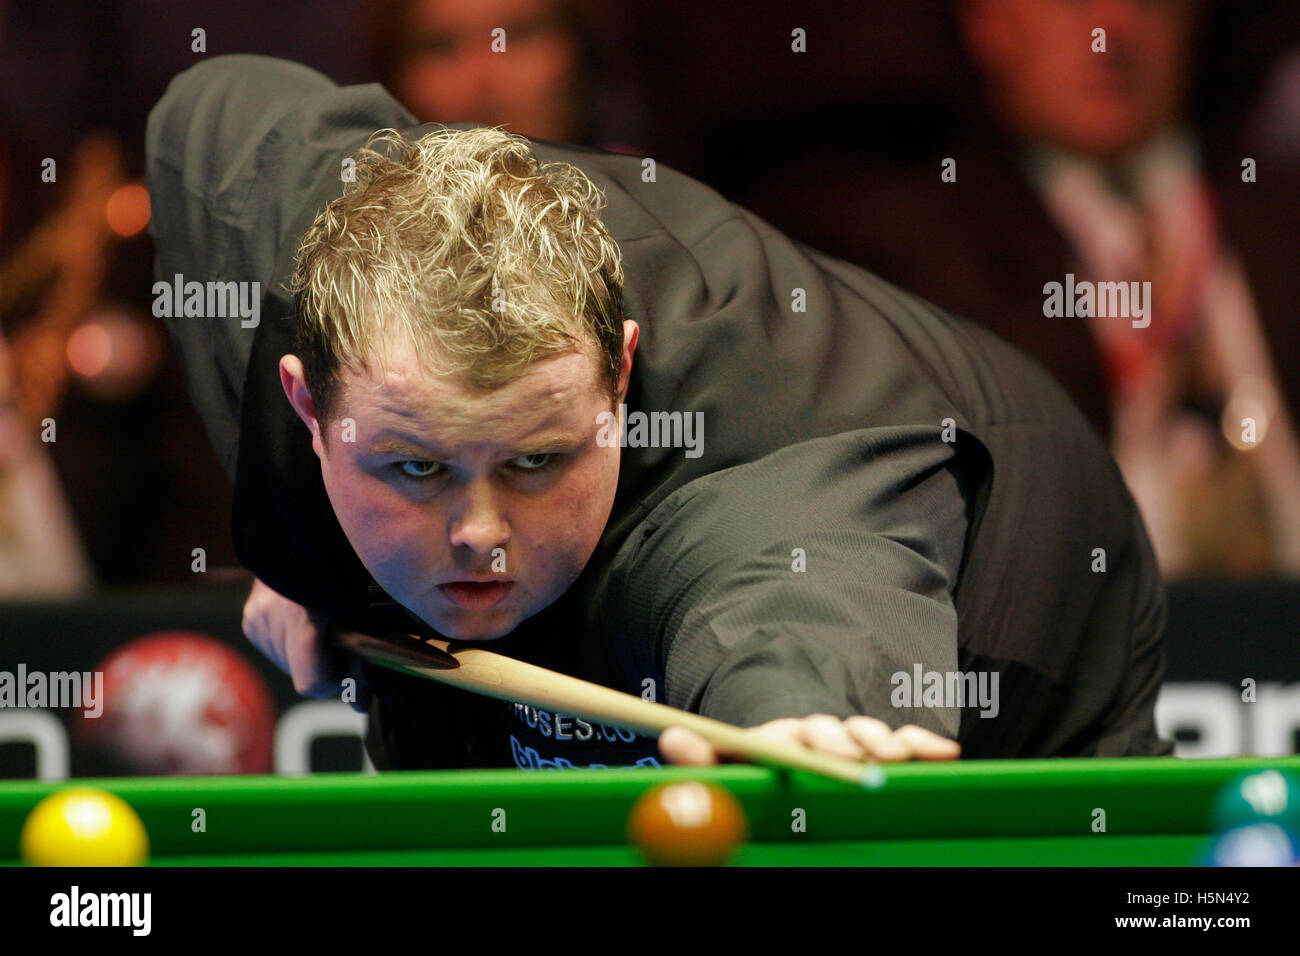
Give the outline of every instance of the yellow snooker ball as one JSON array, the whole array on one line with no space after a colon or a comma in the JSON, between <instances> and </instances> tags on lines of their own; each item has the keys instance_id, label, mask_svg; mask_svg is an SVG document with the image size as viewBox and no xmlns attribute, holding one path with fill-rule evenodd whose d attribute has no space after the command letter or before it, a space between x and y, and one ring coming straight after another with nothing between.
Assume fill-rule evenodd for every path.
<instances>
[{"instance_id":1,"label":"yellow snooker ball","mask_svg":"<svg viewBox=\"0 0 1300 956\"><path fill-rule=\"evenodd\" d=\"M30 866L139 866L147 860L149 848L146 831L138 815L130 805L112 793L90 788L70 788L51 794L38 803L26 820L20 838L20 849L23 860Z\"/></svg>"}]
</instances>

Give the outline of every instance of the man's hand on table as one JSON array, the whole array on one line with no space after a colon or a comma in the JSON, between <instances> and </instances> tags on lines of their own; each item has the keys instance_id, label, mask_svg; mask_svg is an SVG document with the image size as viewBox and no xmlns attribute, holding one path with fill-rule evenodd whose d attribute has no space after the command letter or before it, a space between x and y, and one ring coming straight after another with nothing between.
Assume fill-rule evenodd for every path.
<instances>
[{"instance_id":1,"label":"man's hand on table","mask_svg":"<svg viewBox=\"0 0 1300 956\"><path fill-rule=\"evenodd\" d=\"M356 701L349 701L353 709L365 713L369 704L369 692L363 680L360 661L332 652L324 646L321 627L306 608L281 595L255 577L253 586L244 606L242 624L245 635L254 646L291 677L296 691L307 697L342 697L344 677L350 677L356 681Z\"/></svg>"},{"instance_id":2,"label":"man's hand on table","mask_svg":"<svg viewBox=\"0 0 1300 956\"><path fill-rule=\"evenodd\" d=\"M895 730L879 719L865 716L855 716L843 719L828 715L819 714L803 718L781 718L750 728L750 732L770 739L799 745L812 750L861 761L897 762L911 760L950 760L960 756L960 744L914 725L905 725ZM674 727L663 732L659 739L660 750L665 759L675 764L698 766L712 765L719 762L719 754L710 743L686 728Z\"/></svg>"}]
</instances>

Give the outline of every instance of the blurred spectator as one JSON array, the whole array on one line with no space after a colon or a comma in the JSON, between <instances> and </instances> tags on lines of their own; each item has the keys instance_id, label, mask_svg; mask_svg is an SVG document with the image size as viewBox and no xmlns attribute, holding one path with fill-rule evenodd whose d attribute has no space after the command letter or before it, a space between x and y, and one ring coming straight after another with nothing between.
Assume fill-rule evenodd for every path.
<instances>
[{"instance_id":1,"label":"blurred spectator","mask_svg":"<svg viewBox=\"0 0 1300 956\"><path fill-rule=\"evenodd\" d=\"M373 73L390 92L423 122L468 122L500 127L537 139L574 144L596 145L609 138L600 127L608 104L599 99L603 88L599 17L592 6L571 0L386 0L369 6Z\"/></svg>"},{"instance_id":2,"label":"blurred spectator","mask_svg":"<svg viewBox=\"0 0 1300 956\"><path fill-rule=\"evenodd\" d=\"M58 166L18 152L8 142L0 152L5 161L0 169L0 195L15 196L30 218L36 206L41 207L35 224L14 248L8 223L0 217L0 248L7 252L0 260L0 316L23 317L11 345L0 329L0 598L29 598L72 595L91 586L90 566L45 441L56 439L58 423L51 417L67 377L64 349L78 320L98 296L105 266L102 250L109 227L101 211L119 183L119 153L109 138L83 142L70 171L64 170L68 188L56 189ZM17 188L21 180L38 183L43 172L49 175L50 192L61 196L59 204L33 203L26 197L38 190Z\"/></svg>"},{"instance_id":3,"label":"blurred spectator","mask_svg":"<svg viewBox=\"0 0 1300 956\"><path fill-rule=\"evenodd\" d=\"M213 461L199 421L184 399L184 382L174 360L166 364L165 343L156 320L141 310L150 303L151 264L142 234L149 217L147 192L124 176L121 144L111 133L83 137L71 155L42 156L17 140L0 141L0 209L20 214L0 220L0 332L5 339L0 442L0 598L67 595L92 585L196 580L193 549L201 546L211 567L233 563L227 482Z\"/></svg>"},{"instance_id":4,"label":"blurred spectator","mask_svg":"<svg viewBox=\"0 0 1300 956\"><path fill-rule=\"evenodd\" d=\"M65 597L87 590L91 582L90 568L51 461L29 422L23 418L13 387L8 346L0 334L0 599Z\"/></svg>"},{"instance_id":5,"label":"blurred spectator","mask_svg":"<svg viewBox=\"0 0 1300 956\"><path fill-rule=\"evenodd\" d=\"M907 289L989 326L1037 358L1059 378L1085 413L1105 432L1143 512L1165 574L1300 572L1300 453L1295 424L1300 405L1300 326L1292 315L1300 290L1300 180L1296 170L1258 157L1257 181L1243 170L1244 153L1204 142L1185 119L1201 3L1178 0L958 0L954 9L961 40L986 93L986 110L942 148L908 165L854 148L822 151L756 182L743 201L794 235L837 255L860 262ZM1068 273L1081 282L1151 281L1150 325L1137 329L1127 318L1047 318L1045 285L1066 283ZM955 160L953 181L941 179L942 160ZM1097 30L1104 30L1105 51L1097 50Z\"/></svg>"},{"instance_id":6,"label":"blurred spectator","mask_svg":"<svg viewBox=\"0 0 1300 956\"><path fill-rule=\"evenodd\" d=\"M1268 153L1294 164L1300 164L1300 49L1296 49L1285 56L1269 74L1257 108L1250 117L1247 126L1248 135Z\"/></svg>"}]
</instances>

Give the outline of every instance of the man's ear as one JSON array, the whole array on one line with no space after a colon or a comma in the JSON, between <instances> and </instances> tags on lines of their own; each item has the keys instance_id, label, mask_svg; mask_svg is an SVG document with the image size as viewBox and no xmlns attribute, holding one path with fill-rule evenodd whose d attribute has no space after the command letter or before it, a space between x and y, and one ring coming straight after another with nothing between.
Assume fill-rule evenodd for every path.
<instances>
[{"instance_id":1,"label":"man's ear","mask_svg":"<svg viewBox=\"0 0 1300 956\"><path fill-rule=\"evenodd\" d=\"M618 403L622 403L628 390L634 355L639 338L639 328L636 322L631 320L625 320L623 324L623 344L622 357L617 389Z\"/></svg>"},{"instance_id":2,"label":"man's ear","mask_svg":"<svg viewBox=\"0 0 1300 956\"><path fill-rule=\"evenodd\" d=\"M306 384L304 367L298 356L287 354L280 359L279 366L280 380L287 399L299 417L311 432L313 447L319 458L323 455L323 441L314 403Z\"/></svg>"}]
</instances>

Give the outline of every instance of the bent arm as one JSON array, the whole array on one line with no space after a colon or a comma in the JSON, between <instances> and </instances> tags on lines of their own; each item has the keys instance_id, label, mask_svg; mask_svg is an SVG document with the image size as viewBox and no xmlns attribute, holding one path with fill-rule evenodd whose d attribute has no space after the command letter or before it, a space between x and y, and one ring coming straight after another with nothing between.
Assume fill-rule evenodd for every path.
<instances>
[{"instance_id":1,"label":"bent arm","mask_svg":"<svg viewBox=\"0 0 1300 956\"><path fill-rule=\"evenodd\" d=\"M301 232L324 204L342 191L341 162L377 129L414 123L412 116L376 84L341 88L317 71L284 60L243 54L209 58L175 77L148 117L146 136L146 172L152 207L151 227L157 252L154 275L162 282L218 282L257 283L256 296L289 297L275 273L281 250ZM161 316L183 357L191 395L224 468L233 479L243 385L256 327L243 316Z\"/></svg>"},{"instance_id":2,"label":"bent arm","mask_svg":"<svg viewBox=\"0 0 1300 956\"><path fill-rule=\"evenodd\" d=\"M1173 741L1159 737L1154 720L1155 705L1166 668L1166 651L1163 641L1167 612L1166 596L1154 554L1140 517L1134 507L1133 522L1133 544L1127 557L1134 565L1131 578L1133 612L1131 622L1133 640L1129 666L1124 675L1120 690L1106 716L1098 738L1096 756L1167 756L1173 753Z\"/></svg>"},{"instance_id":3,"label":"bent arm","mask_svg":"<svg viewBox=\"0 0 1300 956\"><path fill-rule=\"evenodd\" d=\"M898 428L849 433L793 446L760 461L711 476L660 506L666 513L641 544L630 573L654 589L627 631L654 634L654 646L644 649L664 671L668 704L747 727L784 717L867 715L896 727L910 723L956 738L961 716L956 707L919 707L896 696L898 673L956 671L958 623L951 595L960 565L966 526L966 504L951 468L952 449L924 428Z\"/></svg>"}]
</instances>

